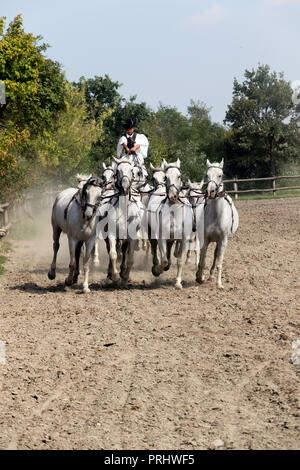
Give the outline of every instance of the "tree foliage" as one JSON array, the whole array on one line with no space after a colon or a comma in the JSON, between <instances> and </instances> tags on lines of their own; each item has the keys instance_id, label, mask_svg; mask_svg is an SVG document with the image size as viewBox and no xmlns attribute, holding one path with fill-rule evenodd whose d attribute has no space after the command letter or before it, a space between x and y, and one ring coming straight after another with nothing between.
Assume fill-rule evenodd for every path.
<instances>
[{"instance_id":1,"label":"tree foliage","mask_svg":"<svg viewBox=\"0 0 300 470\"><path fill-rule=\"evenodd\" d=\"M293 92L290 85L284 78L282 73L271 72L268 65L260 65L257 70L245 71L245 80L240 84L235 78L233 90L233 100L227 111L225 122L231 126L225 137L224 142L227 158L231 171L239 175L259 175L264 176L275 175L282 164L297 157L299 146L299 132L296 121L297 115L292 99Z\"/></svg>"}]
</instances>

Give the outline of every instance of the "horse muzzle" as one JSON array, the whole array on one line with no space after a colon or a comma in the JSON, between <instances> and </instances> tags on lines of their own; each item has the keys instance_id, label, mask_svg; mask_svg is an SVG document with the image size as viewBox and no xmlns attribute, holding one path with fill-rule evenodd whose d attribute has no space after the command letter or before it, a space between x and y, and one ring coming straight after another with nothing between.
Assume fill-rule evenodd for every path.
<instances>
[{"instance_id":1,"label":"horse muzzle","mask_svg":"<svg viewBox=\"0 0 300 470\"><path fill-rule=\"evenodd\" d=\"M121 188L123 195L128 195L129 193L130 187L130 183L129 178L125 177L124 177L121 182Z\"/></svg>"},{"instance_id":2,"label":"horse muzzle","mask_svg":"<svg viewBox=\"0 0 300 470\"><path fill-rule=\"evenodd\" d=\"M179 197L179 193L175 188L171 188L168 192L168 197L169 201L171 204L175 204L177 201Z\"/></svg>"}]
</instances>

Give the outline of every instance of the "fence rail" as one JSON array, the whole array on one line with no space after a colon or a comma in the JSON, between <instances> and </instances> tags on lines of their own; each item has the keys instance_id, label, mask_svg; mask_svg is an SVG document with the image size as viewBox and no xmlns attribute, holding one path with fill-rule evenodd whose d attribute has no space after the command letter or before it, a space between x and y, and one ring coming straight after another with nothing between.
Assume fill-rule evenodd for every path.
<instances>
[{"instance_id":1,"label":"fence rail","mask_svg":"<svg viewBox=\"0 0 300 470\"><path fill-rule=\"evenodd\" d=\"M296 175L292 176L289 175L285 176L278 176L263 178L237 179L237 177L233 179L229 180L224 180L224 183L233 183L234 189L225 191L230 194L234 194L236 200L239 194L254 193L260 193L273 192L273 197L277 196L276 195L277 191L288 190L300 190L300 186L283 186L285 187L276 186L276 181L284 179L300 179L300 175ZM242 190L238 190L238 184L241 183L255 182L258 181L272 181L272 188L267 188L261 189L261 188Z\"/></svg>"}]
</instances>

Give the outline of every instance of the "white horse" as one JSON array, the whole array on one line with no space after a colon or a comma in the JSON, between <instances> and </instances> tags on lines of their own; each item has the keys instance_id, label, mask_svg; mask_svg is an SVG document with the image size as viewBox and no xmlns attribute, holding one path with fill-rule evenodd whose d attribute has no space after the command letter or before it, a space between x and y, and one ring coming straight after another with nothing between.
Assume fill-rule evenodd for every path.
<instances>
[{"instance_id":1,"label":"white horse","mask_svg":"<svg viewBox=\"0 0 300 470\"><path fill-rule=\"evenodd\" d=\"M239 221L238 213L231 198L224 192L223 175L224 160L220 163L215 163L211 164L207 159L207 171L206 175L207 193L206 205L204 211L204 242L201 251L200 260L196 279L201 285L204 281L205 260L208 246L211 242L217 243L214 255L214 259L210 274L209 281L213 280L215 269L217 269L217 288L223 289L222 280L221 278L223 261L229 237L233 236L238 229Z\"/></svg>"},{"instance_id":2,"label":"white horse","mask_svg":"<svg viewBox=\"0 0 300 470\"><path fill-rule=\"evenodd\" d=\"M148 206L148 210L150 218L151 240L152 245L157 243L160 251L160 264L153 264L152 273L156 276L160 276L164 271L169 269L171 264L171 250L173 245L176 240L180 240L178 257L177 262L177 273L175 286L180 289L182 288L182 272L183 258L188 248L188 244L192 238L193 224L193 214L192 207L187 199L181 199L180 196L183 196L182 189L182 180L180 168L181 164L179 159L177 162L169 164L164 160L163 163L166 178L165 195L161 197L150 198Z\"/></svg>"},{"instance_id":3,"label":"white horse","mask_svg":"<svg viewBox=\"0 0 300 470\"><path fill-rule=\"evenodd\" d=\"M105 200L106 198L110 198L110 195L115 192L115 174L114 170L112 166L107 166L103 161L103 170L104 170L101 177L103 181L102 190L102 195L101 200ZM96 267L100 265L99 256L99 240L97 239L96 238L95 245L93 252L93 263Z\"/></svg>"},{"instance_id":4,"label":"white horse","mask_svg":"<svg viewBox=\"0 0 300 470\"><path fill-rule=\"evenodd\" d=\"M53 245L54 254L50 270L48 274L49 279L52 280L56 278L56 263L57 253L59 249L59 239L62 232L66 233L68 237L70 257L69 274L65 281L66 285L71 285L77 283L79 272L79 262L81 250L84 243L86 248L83 261L84 275L83 292L86 293L90 292L88 285L89 265L90 255L94 247L96 234L96 210L100 202L102 190L101 185L102 181L96 177L89 177L87 181L82 185L82 178L79 184L79 189L69 188L61 192L56 198L52 211Z\"/></svg>"},{"instance_id":5,"label":"white horse","mask_svg":"<svg viewBox=\"0 0 300 470\"><path fill-rule=\"evenodd\" d=\"M202 217L201 210L205 209L204 208L205 200L205 195L202 190L204 183L204 179L200 183L194 182L193 183L188 179L187 188L185 195L189 200L189 201L192 206L194 214L194 219L198 221L199 226L199 217ZM195 236L189 245L189 249L187 253L187 260L188 265L191 261L192 252L195 252L195 262L196 266L198 266L200 259L201 241L204 237L200 236L199 230L195 232ZM204 223L198 227L202 230Z\"/></svg>"},{"instance_id":6,"label":"white horse","mask_svg":"<svg viewBox=\"0 0 300 470\"><path fill-rule=\"evenodd\" d=\"M138 231L140 224L140 212L136 203L131 196L131 187L133 176L133 170L134 166L131 160L124 157L121 160L114 158L116 165L115 171L116 187L117 191L101 203L99 210L100 219L99 226L100 235L105 239L110 260L108 273L108 277L114 282L119 281L119 274L117 268L117 242L120 241L123 255L120 273L122 280L127 283L129 279L130 273L134 260L134 253L138 235ZM133 233L129 233L128 228L130 225L136 228Z\"/></svg>"}]
</instances>

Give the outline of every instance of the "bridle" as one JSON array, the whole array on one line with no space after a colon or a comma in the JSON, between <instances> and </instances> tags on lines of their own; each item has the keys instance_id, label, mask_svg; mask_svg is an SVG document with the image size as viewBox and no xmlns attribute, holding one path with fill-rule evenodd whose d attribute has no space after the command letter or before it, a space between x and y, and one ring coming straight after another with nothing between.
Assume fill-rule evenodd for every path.
<instances>
[{"instance_id":1,"label":"bridle","mask_svg":"<svg viewBox=\"0 0 300 470\"><path fill-rule=\"evenodd\" d=\"M166 185L167 195L167 199L169 199L169 195L170 189L174 187L178 195L179 195L180 191L181 191L181 187L176 186L175 184L171 184L170 186ZM180 175L180 182L181 180L181 173L178 167L176 166L171 166L173 165L167 167L166 173L167 173L169 169L177 169L179 171Z\"/></svg>"},{"instance_id":2,"label":"bridle","mask_svg":"<svg viewBox=\"0 0 300 470\"><path fill-rule=\"evenodd\" d=\"M104 179L103 187L104 191L103 192L116 188L115 187L114 170L109 168L108 168L104 171L103 175L102 176ZM108 171L112 172L113 176L113 179L109 181L108 181L106 176L104 174L107 170ZM111 187L108 186L111 185Z\"/></svg>"},{"instance_id":3,"label":"bridle","mask_svg":"<svg viewBox=\"0 0 300 470\"><path fill-rule=\"evenodd\" d=\"M165 177L165 175L164 170L158 168L153 170L152 171L153 175L152 178L152 182L156 190L157 189L160 187L166 186L165 185L165 181L163 182L159 182L154 178L154 174L157 173L163 173Z\"/></svg>"},{"instance_id":4,"label":"bridle","mask_svg":"<svg viewBox=\"0 0 300 470\"><path fill-rule=\"evenodd\" d=\"M125 179L127 179L131 186L131 181L127 175L123 175L120 179L119 177L119 173L117 171L117 187L121 192L122 190L122 184ZM132 166L132 163L128 161L124 160L125 161L122 161L117 164L117 168L122 164L130 164L128 165Z\"/></svg>"},{"instance_id":5,"label":"bridle","mask_svg":"<svg viewBox=\"0 0 300 470\"><path fill-rule=\"evenodd\" d=\"M210 180L206 182L206 184L207 188L210 183L214 183L216 187L216 194L214 198L209 198L211 199L215 199L217 198L219 194L219 190L222 185L223 187L223 174L222 177L221 183L217 183L215 180L211 179ZM222 168L215 166L210 166L209 169L213 168L221 170L220 169ZM206 190L206 198L208 198L208 194Z\"/></svg>"},{"instance_id":6,"label":"bridle","mask_svg":"<svg viewBox=\"0 0 300 470\"><path fill-rule=\"evenodd\" d=\"M102 186L100 178L95 177L91 177L85 184L82 189L80 200L85 203L83 204L78 202L77 198L76 200L82 209L83 218L87 208L89 207L93 209L93 218L101 202L101 200L95 204L88 203L86 200L87 187L93 185L91 186L102 188Z\"/></svg>"}]
</instances>

